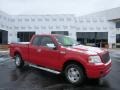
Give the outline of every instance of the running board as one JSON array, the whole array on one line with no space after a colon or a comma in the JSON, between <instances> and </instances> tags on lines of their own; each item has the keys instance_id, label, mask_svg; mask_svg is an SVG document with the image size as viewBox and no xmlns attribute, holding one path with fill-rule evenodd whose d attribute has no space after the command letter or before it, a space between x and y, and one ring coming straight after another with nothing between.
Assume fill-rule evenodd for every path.
<instances>
[{"instance_id":1,"label":"running board","mask_svg":"<svg viewBox=\"0 0 120 90\"><path fill-rule=\"evenodd\" d=\"M30 64L29 65L29 66L43 70L53 73L57 74L61 74L59 73L61 72L57 71L50 69L38 66Z\"/></svg>"}]
</instances>

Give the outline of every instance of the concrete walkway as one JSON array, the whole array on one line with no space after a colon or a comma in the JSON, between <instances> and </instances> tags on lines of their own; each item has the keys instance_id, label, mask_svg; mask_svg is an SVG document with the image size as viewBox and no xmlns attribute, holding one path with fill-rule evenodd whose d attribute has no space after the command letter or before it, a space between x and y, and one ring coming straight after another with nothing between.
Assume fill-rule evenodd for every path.
<instances>
[{"instance_id":1,"label":"concrete walkway","mask_svg":"<svg viewBox=\"0 0 120 90\"><path fill-rule=\"evenodd\" d=\"M0 49L0 53L9 53L9 52L8 48L7 50Z\"/></svg>"}]
</instances>

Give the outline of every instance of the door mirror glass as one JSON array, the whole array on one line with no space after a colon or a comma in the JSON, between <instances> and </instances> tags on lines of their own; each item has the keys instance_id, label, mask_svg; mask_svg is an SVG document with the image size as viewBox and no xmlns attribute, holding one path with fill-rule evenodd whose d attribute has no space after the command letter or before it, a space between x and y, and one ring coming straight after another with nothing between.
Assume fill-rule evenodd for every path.
<instances>
[{"instance_id":1,"label":"door mirror glass","mask_svg":"<svg viewBox=\"0 0 120 90\"><path fill-rule=\"evenodd\" d=\"M54 49L57 47L55 45L51 43L52 44L47 44L47 47Z\"/></svg>"}]
</instances>

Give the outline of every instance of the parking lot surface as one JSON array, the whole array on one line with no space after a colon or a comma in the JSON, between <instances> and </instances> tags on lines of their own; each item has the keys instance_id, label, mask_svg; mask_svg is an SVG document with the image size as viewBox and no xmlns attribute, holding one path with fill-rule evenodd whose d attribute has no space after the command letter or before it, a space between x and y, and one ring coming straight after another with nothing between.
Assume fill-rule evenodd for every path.
<instances>
[{"instance_id":1,"label":"parking lot surface","mask_svg":"<svg viewBox=\"0 0 120 90\"><path fill-rule=\"evenodd\" d=\"M103 78L98 82L94 80L88 80L82 85L78 86L74 86L68 83L59 75L54 74L44 71L30 67L26 66L24 68L20 69L16 68L13 61L8 54L9 53L3 53L5 54L0 53L0 90L34 90L53 90L120 90L120 56L116 51L110 51L110 53L112 61L112 69L110 73L105 77Z\"/></svg>"}]
</instances>

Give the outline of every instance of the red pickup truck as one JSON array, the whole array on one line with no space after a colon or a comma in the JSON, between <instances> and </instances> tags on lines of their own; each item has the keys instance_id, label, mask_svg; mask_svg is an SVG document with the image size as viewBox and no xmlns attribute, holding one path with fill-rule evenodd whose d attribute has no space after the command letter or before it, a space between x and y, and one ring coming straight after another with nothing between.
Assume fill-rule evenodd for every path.
<instances>
[{"instance_id":1,"label":"red pickup truck","mask_svg":"<svg viewBox=\"0 0 120 90\"><path fill-rule=\"evenodd\" d=\"M62 73L69 82L75 85L82 84L86 77L89 78L98 79L108 74L111 69L111 60L109 54L109 52L105 49L103 49L95 47L85 46L80 44L76 41L68 36L61 35L57 35L53 34L54 35L34 35L29 43L14 43L10 44L10 56L14 58L16 67L20 68L22 67L27 63L31 66L37 68L48 71L54 73L58 74Z\"/></svg>"}]
</instances>

